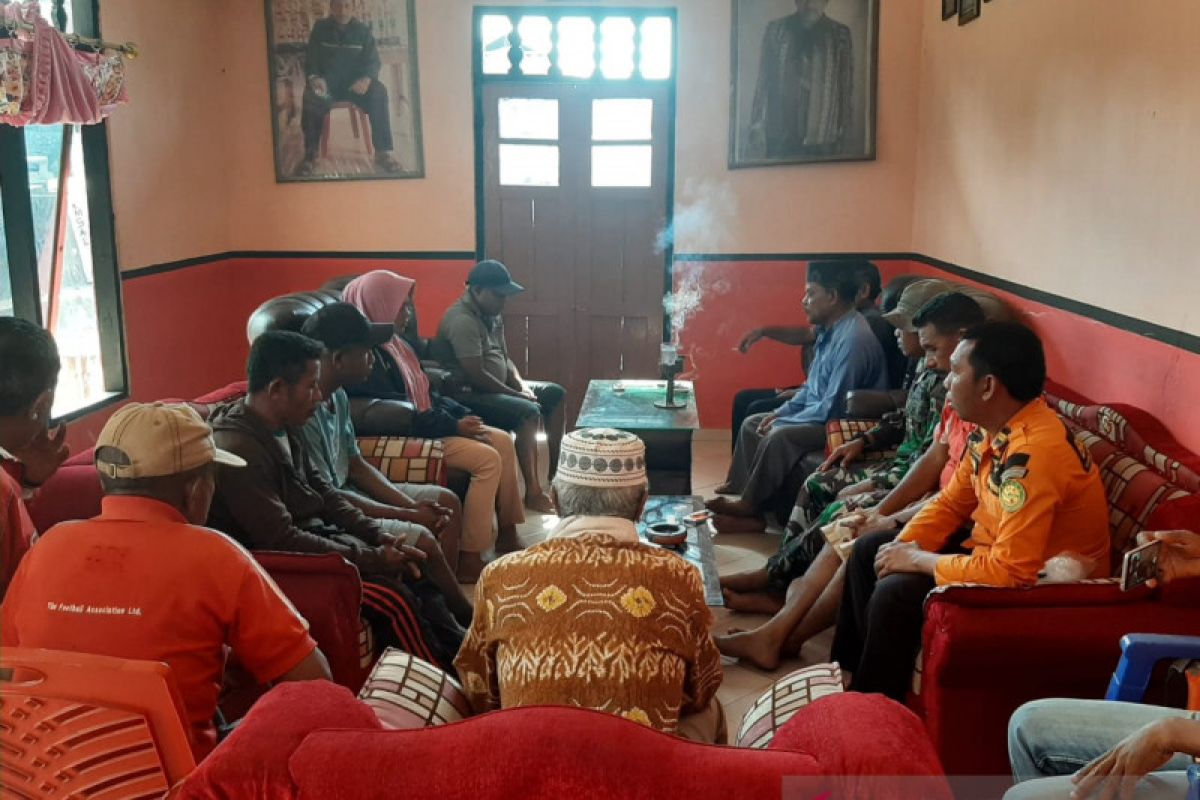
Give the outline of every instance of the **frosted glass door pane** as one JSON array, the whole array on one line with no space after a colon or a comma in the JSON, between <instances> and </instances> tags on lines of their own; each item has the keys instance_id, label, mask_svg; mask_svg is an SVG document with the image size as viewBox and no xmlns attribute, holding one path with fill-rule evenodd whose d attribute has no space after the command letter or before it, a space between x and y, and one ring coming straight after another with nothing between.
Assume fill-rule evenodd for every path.
<instances>
[{"instance_id":1,"label":"frosted glass door pane","mask_svg":"<svg viewBox=\"0 0 1200 800\"><path fill-rule=\"evenodd\" d=\"M643 141L652 139L653 100L648 99L605 99L593 101L592 138L596 141Z\"/></svg>"},{"instance_id":2,"label":"frosted glass door pane","mask_svg":"<svg viewBox=\"0 0 1200 800\"><path fill-rule=\"evenodd\" d=\"M646 19L641 25L641 40L640 71L643 78L651 80L665 80L671 76L672 46L672 21L666 17L652 17Z\"/></svg>"},{"instance_id":3,"label":"frosted glass door pane","mask_svg":"<svg viewBox=\"0 0 1200 800\"><path fill-rule=\"evenodd\" d=\"M558 101L550 99L503 98L499 100L499 134L502 139L527 139L558 140Z\"/></svg>"},{"instance_id":4,"label":"frosted glass door pane","mask_svg":"<svg viewBox=\"0 0 1200 800\"><path fill-rule=\"evenodd\" d=\"M550 145L499 144L499 172L501 185L510 186L557 187L559 183L559 147Z\"/></svg>"},{"instance_id":5,"label":"frosted glass door pane","mask_svg":"<svg viewBox=\"0 0 1200 800\"><path fill-rule=\"evenodd\" d=\"M592 187L650 187L652 183L652 145L604 145L592 147Z\"/></svg>"},{"instance_id":6,"label":"frosted glass door pane","mask_svg":"<svg viewBox=\"0 0 1200 800\"><path fill-rule=\"evenodd\" d=\"M558 41L559 63L563 75L567 77L591 78L595 71L595 24L591 19L583 17L565 17L558 22Z\"/></svg>"}]
</instances>

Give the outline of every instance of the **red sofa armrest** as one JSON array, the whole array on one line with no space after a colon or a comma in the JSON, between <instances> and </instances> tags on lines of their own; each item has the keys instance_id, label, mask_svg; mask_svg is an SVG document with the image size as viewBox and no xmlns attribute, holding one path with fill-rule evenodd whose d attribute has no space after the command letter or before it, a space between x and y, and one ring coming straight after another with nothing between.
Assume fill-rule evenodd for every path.
<instances>
[{"instance_id":1,"label":"red sofa armrest","mask_svg":"<svg viewBox=\"0 0 1200 800\"><path fill-rule=\"evenodd\" d=\"M43 533L56 524L69 520L86 519L99 515L101 508L102 489L96 468L90 463L62 466L54 474L38 491L28 506L29 513L38 531Z\"/></svg>"},{"instance_id":2,"label":"red sofa armrest","mask_svg":"<svg viewBox=\"0 0 1200 800\"><path fill-rule=\"evenodd\" d=\"M1111 582L1041 586L1021 590L984 587L946 587L931 594L926 603L919 703L931 738L949 774L1007 775L1006 734L1008 718L1023 702L1046 697L1102 698L1120 654L1119 639L1128 632L1193 634L1200 629L1200 607L1161 603L1149 589L1123 593Z\"/></svg>"},{"instance_id":3,"label":"red sofa armrest","mask_svg":"<svg viewBox=\"0 0 1200 800\"><path fill-rule=\"evenodd\" d=\"M257 551L253 555L275 581L300 614L309 622L311 634L329 662L333 680L356 693L365 679L368 665L364 665L360 652L360 625L362 590L361 580L356 567L337 554L309 554Z\"/></svg>"}]
</instances>

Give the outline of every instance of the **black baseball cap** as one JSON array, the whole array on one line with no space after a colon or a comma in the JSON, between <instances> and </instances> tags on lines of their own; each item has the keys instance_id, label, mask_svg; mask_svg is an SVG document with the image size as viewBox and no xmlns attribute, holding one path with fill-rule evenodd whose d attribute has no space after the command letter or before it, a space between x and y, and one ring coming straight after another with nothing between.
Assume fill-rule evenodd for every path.
<instances>
[{"instance_id":1,"label":"black baseball cap","mask_svg":"<svg viewBox=\"0 0 1200 800\"><path fill-rule=\"evenodd\" d=\"M467 285L482 288L489 288L503 295L512 295L525 291L524 287L514 282L508 269L504 264L496 260L489 259L477 263L472 269L467 278Z\"/></svg>"},{"instance_id":2,"label":"black baseball cap","mask_svg":"<svg viewBox=\"0 0 1200 800\"><path fill-rule=\"evenodd\" d=\"M303 324L302 333L320 342L328 349L334 351L356 346L373 347L387 342L394 334L394 325L390 323L372 323L354 306L342 301L324 306L310 316Z\"/></svg>"}]
</instances>

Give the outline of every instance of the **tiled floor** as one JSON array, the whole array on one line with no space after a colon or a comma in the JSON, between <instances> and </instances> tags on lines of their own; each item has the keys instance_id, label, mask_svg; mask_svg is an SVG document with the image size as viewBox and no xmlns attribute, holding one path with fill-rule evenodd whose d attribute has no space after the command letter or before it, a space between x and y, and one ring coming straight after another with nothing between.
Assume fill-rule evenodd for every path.
<instances>
[{"instance_id":1,"label":"tiled floor","mask_svg":"<svg viewBox=\"0 0 1200 800\"><path fill-rule=\"evenodd\" d=\"M778 670L768 673L739 663L731 659L724 659L724 678L718 697L724 706L731 738L735 737L743 715L758 696L776 679L802 666L827 661L833 632L828 631L806 644L799 660L785 661ZM782 534L777 531L760 534L722 534L715 537L717 563L721 574L751 569L763 564L768 556L776 551ZM730 450L728 437L706 431L693 443L693 492L706 498L713 496L713 489L723 481L729 461ZM540 542L556 522L557 518L526 511L528 519L519 529L520 538L526 546ZM762 623L767 617L733 612L723 608L714 608L714 632L722 632L730 628L748 628ZM545 464L546 454L542 444L541 463Z\"/></svg>"}]
</instances>

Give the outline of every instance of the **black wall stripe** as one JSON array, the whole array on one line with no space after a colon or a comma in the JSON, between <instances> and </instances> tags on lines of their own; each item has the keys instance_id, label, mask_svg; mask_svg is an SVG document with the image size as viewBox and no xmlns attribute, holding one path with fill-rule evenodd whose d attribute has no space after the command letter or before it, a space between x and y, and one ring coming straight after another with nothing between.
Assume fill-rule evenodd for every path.
<instances>
[{"instance_id":1,"label":"black wall stripe","mask_svg":"<svg viewBox=\"0 0 1200 800\"><path fill-rule=\"evenodd\" d=\"M123 281L234 259L281 259L304 260L334 259L345 260L394 260L475 261L475 251L248 251L229 251L134 269L121 273Z\"/></svg>"}]
</instances>

